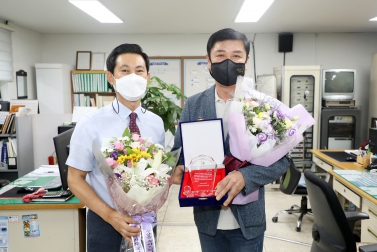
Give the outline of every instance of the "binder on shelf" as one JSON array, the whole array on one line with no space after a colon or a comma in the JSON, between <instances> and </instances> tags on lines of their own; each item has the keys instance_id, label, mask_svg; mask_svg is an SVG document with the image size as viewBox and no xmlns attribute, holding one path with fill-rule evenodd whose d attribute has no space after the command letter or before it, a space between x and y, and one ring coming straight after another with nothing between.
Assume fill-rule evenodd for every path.
<instances>
[{"instance_id":1,"label":"binder on shelf","mask_svg":"<svg viewBox=\"0 0 377 252\"><path fill-rule=\"evenodd\" d=\"M6 134L6 131L12 117L12 114L9 114L6 119L3 125L2 129L1 134Z\"/></svg>"},{"instance_id":2,"label":"binder on shelf","mask_svg":"<svg viewBox=\"0 0 377 252\"><path fill-rule=\"evenodd\" d=\"M9 157L8 160L8 169L17 169L17 158L15 157Z\"/></svg>"}]
</instances>

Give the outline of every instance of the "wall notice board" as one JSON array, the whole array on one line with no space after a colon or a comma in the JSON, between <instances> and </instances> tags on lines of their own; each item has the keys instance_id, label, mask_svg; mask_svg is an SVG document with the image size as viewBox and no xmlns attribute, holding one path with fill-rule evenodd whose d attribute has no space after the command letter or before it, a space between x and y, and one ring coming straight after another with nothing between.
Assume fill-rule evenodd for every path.
<instances>
[{"instance_id":1,"label":"wall notice board","mask_svg":"<svg viewBox=\"0 0 377 252\"><path fill-rule=\"evenodd\" d=\"M181 75L181 61L180 57L150 57L150 68L149 72L151 77L155 76L159 78L163 81L168 84L174 84L182 90ZM177 100L170 92L166 91L164 94L169 98L175 101L176 105L183 107L183 101ZM156 85L158 83L152 83L152 85Z\"/></svg>"},{"instance_id":2,"label":"wall notice board","mask_svg":"<svg viewBox=\"0 0 377 252\"><path fill-rule=\"evenodd\" d=\"M207 67L207 61L205 57L199 56L164 57L163 55L159 57L150 57L150 73L151 77L156 76L168 84L173 84L179 87L183 92L185 96L189 97L205 90L215 84L214 80L211 76ZM183 101L179 101L174 98L176 100L176 104L182 107L184 106ZM172 96L167 93L167 97Z\"/></svg>"}]
</instances>

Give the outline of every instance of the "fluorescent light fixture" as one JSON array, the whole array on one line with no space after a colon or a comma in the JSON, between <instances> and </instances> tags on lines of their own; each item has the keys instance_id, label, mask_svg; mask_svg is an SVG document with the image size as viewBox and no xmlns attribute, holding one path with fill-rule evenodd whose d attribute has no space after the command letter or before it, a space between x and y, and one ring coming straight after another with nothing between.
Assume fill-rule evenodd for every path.
<instances>
[{"instance_id":1,"label":"fluorescent light fixture","mask_svg":"<svg viewBox=\"0 0 377 252\"><path fill-rule=\"evenodd\" d=\"M373 18L368 21L377 21L377 17Z\"/></svg>"},{"instance_id":2,"label":"fluorescent light fixture","mask_svg":"<svg viewBox=\"0 0 377 252\"><path fill-rule=\"evenodd\" d=\"M86 13L99 21L99 22L104 23L123 23L123 21L121 20L99 2L94 0L69 0L70 4L71 3Z\"/></svg>"},{"instance_id":3,"label":"fluorescent light fixture","mask_svg":"<svg viewBox=\"0 0 377 252\"><path fill-rule=\"evenodd\" d=\"M235 22L257 22L263 14L264 14L274 1L275 0L245 0L235 20Z\"/></svg>"}]
</instances>

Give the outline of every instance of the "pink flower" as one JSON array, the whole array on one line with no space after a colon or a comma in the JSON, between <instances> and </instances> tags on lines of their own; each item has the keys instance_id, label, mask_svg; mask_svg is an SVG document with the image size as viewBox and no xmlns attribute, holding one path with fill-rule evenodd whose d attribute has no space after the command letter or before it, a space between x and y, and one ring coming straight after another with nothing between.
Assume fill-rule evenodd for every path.
<instances>
[{"instance_id":1,"label":"pink flower","mask_svg":"<svg viewBox=\"0 0 377 252\"><path fill-rule=\"evenodd\" d=\"M115 142L114 143L114 149L119 151L123 150L123 144L121 142L117 141Z\"/></svg>"},{"instance_id":2,"label":"pink flower","mask_svg":"<svg viewBox=\"0 0 377 252\"><path fill-rule=\"evenodd\" d=\"M150 184L156 186L160 185L159 184L159 180L152 174L148 175L146 179L149 183Z\"/></svg>"},{"instance_id":3,"label":"pink flower","mask_svg":"<svg viewBox=\"0 0 377 252\"><path fill-rule=\"evenodd\" d=\"M146 140L140 137L139 140L139 141L142 145L145 141Z\"/></svg>"},{"instance_id":4,"label":"pink flower","mask_svg":"<svg viewBox=\"0 0 377 252\"><path fill-rule=\"evenodd\" d=\"M146 147L142 146L140 148L141 151L145 151L146 149Z\"/></svg>"},{"instance_id":5,"label":"pink flower","mask_svg":"<svg viewBox=\"0 0 377 252\"><path fill-rule=\"evenodd\" d=\"M140 137L138 134L134 134L133 133L132 138L134 141L138 141Z\"/></svg>"},{"instance_id":6,"label":"pink flower","mask_svg":"<svg viewBox=\"0 0 377 252\"><path fill-rule=\"evenodd\" d=\"M148 148L153 144L151 142L147 142L146 145L147 149Z\"/></svg>"},{"instance_id":7,"label":"pink flower","mask_svg":"<svg viewBox=\"0 0 377 252\"><path fill-rule=\"evenodd\" d=\"M109 166L114 169L117 165L117 163L113 158L109 157L110 158L106 158L106 161Z\"/></svg>"},{"instance_id":8,"label":"pink flower","mask_svg":"<svg viewBox=\"0 0 377 252\"><path fill-rule=\"evenodd\" d=\"M128 154L127 149L124 149L123 151L126 156Z\"/></svg>"},{"instance_id":9,"label":"pink flower","mask_svg":"<svg viewBox=\"0 0 377 252\"><path fill-rule=\"evenodd\" d=\"M251 101L250 104L251 107L254 108L260 106L260 104L259 103L255 101Z\"/></svg>"},{"instance_id":10,"label":"pink flower","mask_svg":"<svg viewBox=\"0 0 377 252\"><path fill-rule=\"evenodd\" d=\"M130 160L128 160L127 163L127 167L131 168L132 166L132 164Z\"/></svg>"}]
</instances>

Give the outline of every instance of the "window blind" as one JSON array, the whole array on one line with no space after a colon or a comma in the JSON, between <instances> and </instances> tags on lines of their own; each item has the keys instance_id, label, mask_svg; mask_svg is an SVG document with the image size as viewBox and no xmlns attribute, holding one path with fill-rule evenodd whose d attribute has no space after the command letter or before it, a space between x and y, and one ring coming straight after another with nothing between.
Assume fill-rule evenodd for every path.
<instances>
[{"instance_id":1,"label":"window blind","mask_svg":"<svg viewBox=\"0 0 377 252\"><path fill-rule=\"evenodd\" d=\"M13 81L13 67L12 52L11 31L0 27L0 81Z\"/></svg>"}]
</instances>

